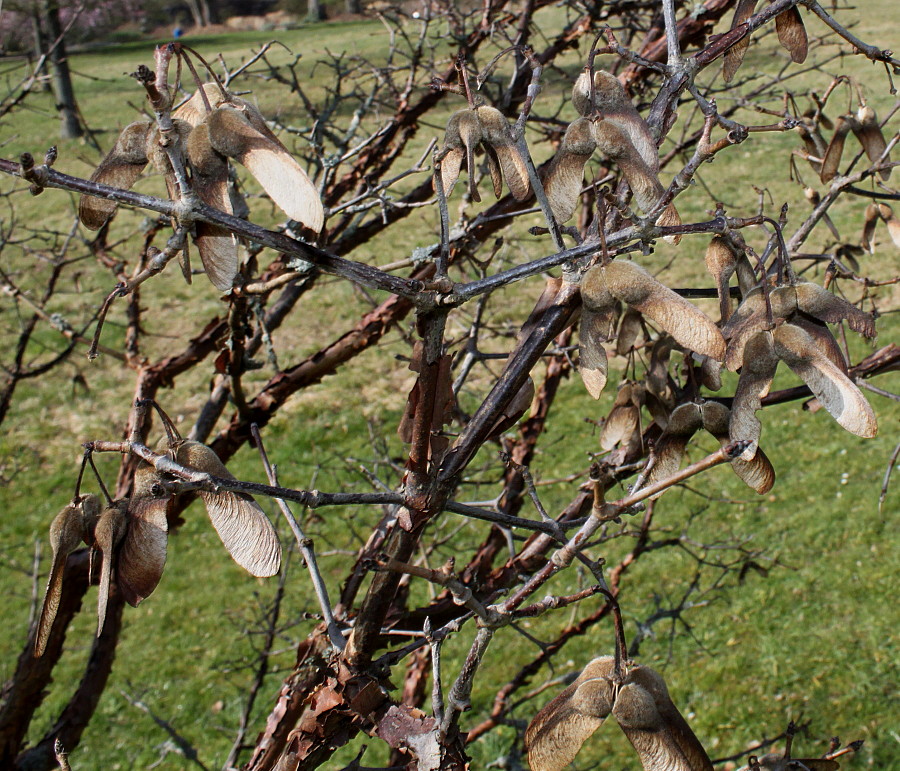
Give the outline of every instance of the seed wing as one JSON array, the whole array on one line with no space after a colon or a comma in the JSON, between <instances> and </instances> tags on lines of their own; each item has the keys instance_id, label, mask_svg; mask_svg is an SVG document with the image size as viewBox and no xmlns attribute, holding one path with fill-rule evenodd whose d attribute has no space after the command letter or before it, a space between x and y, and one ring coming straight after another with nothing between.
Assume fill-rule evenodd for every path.
<instances>
[{"instance_id":1,"label":"seed wing","mask_svg":"<svg viewBox=\"0 0 900 771\"><path fill-rule=\"evenodd\" d=\"M822 405L843 428L861 437L870 438L877 434L877 424L873 410L859 389L818 347L808 333L793 324L785 323L774 331L775 353L808 385Z\"/></svg>"},{"instance_id":2,"label":"seed wing","mask_svg":"<svg viewBox=\"0 0 900 771\"><path fill-rule=\"evenodd\" d=\"M811 282L800 282L795 287L798 308L805 313L821 321L829 323L838 323L846 319L851 329L869 338L875 337L875 321L871 314L865 312L843 299L837 296L820 286Z\"/></svg>"},{"instance_id":3,"label":"seed wing","mask_svg":"<svg viewBox=\"0 0 900 771\"><path fill-rule=\"evenodd\" d=\"M790 53L792 61L796 63L802 63L806 60L808 53L808 38L801 15L796 7L792 7L776 16L775 22L777 35L782 46Z\"/></svg>"},{"instance_id":4,"label":"seed wing","mask_svg":"<svg viewBox=\"0 0 900 771\"><path fill-rule=\"evenodd\" d=\"M167 513L171 498L140 497L131 499L128 508L128 527L119 552L117 567L117 584L126 602L135 607L153 592L161 579L166 560L167 538Z\"/></svg>"},{"instance_id":5,"label":"seed wing","mask_svg":"<svg viewBox=\"0 0 900 771\"><path fill-rule=\"evenodd\" d=\"M273 201L290 217L316 232L321 231L324 223L324 210L317 190L305 172L282 144L267 128L265 132L260 130L259 120L251 122L246 113L228 106L223 106L213 111L207 119L210 142L213 148L223 155L234 158L246 168L256 178Z\"/></svg>"},{"instance_id":6,"label":"seed wing","mask_svg":"<svg viewBox=\"0 0 900 771\"><path fill-rule=\"evenodd\" d=\"M721 361L725 358L725 342L718 327L695 306L658 281L645 270L632 261L616 260L604 268L606 285L613 296L633 307L658 324L685 348Z\"/></svg>"},{"instance_id":7,"label":"seed wing","mask_svg":"<svg viewBox=\"0 0 900 771\"><path fill-rule=\"evenodd\" d=\"M749 34L732 46L724 55L723 68L723 78L725 82L730 82L741 65L750 43L750 38ZM754 14L758 0L739 0L732 22L731 30L744 23Z\"/></svg>"}]
</instances>

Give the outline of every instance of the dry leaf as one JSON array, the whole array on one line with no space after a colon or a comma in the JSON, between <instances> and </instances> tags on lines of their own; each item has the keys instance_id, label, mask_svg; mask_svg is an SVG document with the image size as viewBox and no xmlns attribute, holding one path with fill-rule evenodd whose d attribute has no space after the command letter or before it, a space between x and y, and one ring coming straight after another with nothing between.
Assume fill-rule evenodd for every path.
<instances>
[{"instance_id":1,"label":"dry leaf","mask_svg":"<svg viewBox=\"0 0 900 771\"><path fill-rule=\"evenodd\" d=\"M614 657L606 656L591 661L575 681L540 710L530 723L525 735L525 746L531 771L560 771L574 759L583 744L602 724L612 709L615 696L612 678L615 666Z\"/></svg>"},{"instance_id":2,"label":"dry leaf","mask_svg":"<svg viewBox=\"0 0 900 771\"><path fill-rule=\"evenodd\" d=\"M50 574L35 637L34 648L35 658L43 655L59 606L62 589L65 566L68 555L77 549L82 542L93 543L93 531L100 513L99 499L94 495L84 495L67 505L54 519L50 527L50 541L52 552Z\"/></svg>"}]
</instances>

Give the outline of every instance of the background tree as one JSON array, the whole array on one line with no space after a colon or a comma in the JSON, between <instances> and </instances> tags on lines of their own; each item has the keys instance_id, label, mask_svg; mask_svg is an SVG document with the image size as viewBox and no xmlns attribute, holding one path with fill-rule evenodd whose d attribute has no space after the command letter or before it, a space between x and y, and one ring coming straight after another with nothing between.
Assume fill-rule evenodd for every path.
<instances>
[{"instance_id":1,"label":"background tree","mask_svg":"<svg viewBox=\"0 0 900 771\"><path fill-rule=\"evenodd\" d=\"M105 393L86 437L115 498L163 500L171 534L196 491L215 502L223 492L269 494L306 511L290 528L318 591L299 640L288 634L287 603L309 590L288 590L289 565L261 607L252 638L260 641L226 766L310 768L327 763L362 731L381 739L383 765L462 769L472 753L520 764L525 723L538 709L536 685L572 655L581 665L602 652L638 657L657 624L678 621L779 560L735 534L695 533L713 513L699 511L678 525L655 494L750 449L715 421L740 399L741 383L709 362L724 355L713 346L703 358L690 328L706 324L677 298L703 299L734 341L772 334L773 352L811 383L820 404L848 424L831 397L834 382L853 400L864 381L897 366L897 346L866 349L847 335L847 378L818 317L869 333L873 310L894 308L896 275L865 276L848 237L806 253L804 246L844 204L867 224L868 244L897 228L889 209L859 204L892 199L889 156L896 139L839 163L835 178L820 182L830 148L814 143L840 97L859 107L861 92L818 64L816 94L789 91L793 68L761 78L752 67L735 70L727 87L711 74L726 51L800 5L794 0L777 0L726 32L732 3L709 0L689 13L653 3L606 4L591 11L538 2L511 9L502 3L410 20L402 7L383 13L394 46L373 62L342 54L327 58L328 88L315 89L300 58L278 61L271 45L218 73L231 92L252 76L279 87L264 114L285 143L306 157L325 206L322 232L302 208L289 221L253 194L245 220L239 195L224 195L226 156L246 165L277 204L302 181L246 104L209 90L213 119L198 98L174 117L205 126L186 144L191 186L177 140L162 158L158 136L174 128L162 65L179 51L159 50L156 73L135 67L153 117L120 135L144 137L125 154L123 138L92 181L61 173L66 157L0 163L39 192L53 186L158 213L147 222L122 209L110 223L94 197L80 206L84 224L99 213L99 231L49 230L31 217L5 235L3 284L11 313L1 416L19 432L23 388L60 371ZM126 562L119 551L101 633L91 645L81 683L55 701L50 721L37 717L67 636L72 646L91 570L86 550L68 555L58 609L41 658L33 656L36 621L2 695L0 757L8 767L54 767L54 741L73 751L102 698L122 636ZM211 463L212 482L183 458L171 425L160 448L148 400L160 401L189 440L206 442L228 464L258 426L283 475L301 478L286 447L288 430L321 447L319 419L331 420L324 442L338 444L341 425L370 394L386 400L365 458L349 458L341 475L322 463L310 484L281 488L268 466L269 487L231 479ZM729 199L752 178L707 179L701 165L759 141L790 158L800 126L811 143L794 170L809 188L812 211L760 198L735 217ZM175 277L158 272L190 242L215 275L225 228L249 248L223 304L199 278L165 314L155 311ZM589 389L622 374L616 398L604 398L600 453L581 441L589 396L565 382L577 363ZM819 280L861 305L807 302L792 275L812 265ZM894 67L892 55L857 39L814 2L803 2L803 20L816 14L861 54ZM794 380L761 397L764 448L777 437L766 417L773 405L813 395ZM176 200L124 190L153 159ZM744 283L719 293L729 257L698 264L713 236L723 237ZM671 293L627 260L656 269L673 260L690 286ZM645 128L676 172L668 188L656 178L654 158L638 152ZM570 89L587 61L613 71L632 96L622 98L604 78ZM299 183L281 191L250 153L261 146ZM642 606L628 584L644 564L656 575L653 603ZM479 175L507 183L495 204L477 206ZM177 748L197 763L201 754L170 721L161 722ZM804 354L781 329L804 326L819 342ZM133 483L138 456L157 468L156 488ZM664 576L682 550L690 566L673 593ZM798 28L777 21L791 58L801 59ZM466 93L473 85L512 122L502 123ZM291 415L307 391L315 401L307 424ZM100 370L87 370L73 351L101 352ZM454 164L466 158L466 176L447 200ZM272 668L285 635L291 640L285 671ZM437 153L427 140L455 113ZM322 524L336 505L344 518L338 533ZM657 224L674 201L683 224ZM486 707L475 722L461 718L473 699ZM686 446L701 464L676 472ZM855 128L865 140L873 125L862 109ZM595 127L581 144L574 139L582 118ZM109 451L123 456L118 470L99 458ZM561 228L563 202L579 219ZM624 364L620 373L603 362L614 351ZM690 698L700 712L717 693ZM132 708L149 709L139 694L127 694ZM745 749L740 729L726 753ZM220 207L201 203L214 187ZM503 433L528 409L515 434ZM532 155L549 190L543 196ZM365 363L384 350L392 360ZM327 375L331 389L313 389Z\"/></svg>"}]
</instances>

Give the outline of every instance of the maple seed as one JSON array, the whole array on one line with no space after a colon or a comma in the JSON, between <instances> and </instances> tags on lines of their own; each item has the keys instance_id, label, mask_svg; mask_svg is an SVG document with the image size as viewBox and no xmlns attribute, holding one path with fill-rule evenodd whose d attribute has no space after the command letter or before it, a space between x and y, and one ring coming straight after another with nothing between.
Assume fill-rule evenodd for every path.
<instances>
[{"instance_id":1,"label":"maple seed","mask_svg":"<svg viewBox=\"0 0 900 771\"><path fill-rule=\"evenodd\" d=\"M597 146L591 121L587 118L579 118L568 126L559 149L549 166L544 179L544 188L554 217L561 223L568 221L574 214L582 189L584 176L584 168Z\"/></svg>"},{"instance_id":2,"label":"maple seed","mask_svg":"<svg viewBox=\"0 0 900 771\"><path fill-rule=\"evenodd\" d=\"M252 497L244 493L225 491L215 493L201 490L199 494L204 502L211 521L224 545L235 561L254 576L267 577L278 573L281 561L281 546L274 528L263 511ZM198 442L179 440L170 451L178 464L229 480L234 478L212 449Z\"/></svg>"},{"instance_id":3,"label":"maple seed","mask_svg":"<svg viewBox=\"0 0 900 771\"><path fill-rule=\"evenodd\" d=\"M794 63L802 63L806 60L808 52L808 37L799 10L794 6L777 15L775 19L777 36L782 46L789 52Z\"/></svg>"},{"instance_id":4,"label":"maple seed","mask_svg":"<svg viewBox=\"0 0 900 771\"><path fill-rule=\"evenodd\" d=\"M856 119L850 115L838 117L832 138L827 148L824 156L820 174L820 178L823 183L828 183L836 176L840 163L847 135L856 123Z\"/></svg>"},{"instance_id":5,"label":"maple seed","mask_svg":"<svg viewBox=\"0 0 900 771\"><path fill-rule=\"evenodd\" d=\"M726 83L731 81L734 75L740 67L750 43L750 35L748 34L732 46L724 55L723 68L723 79ZM735 12L730 29L733 30L740 25L745 23L755 12L758 0L739 0Z\"/></svg>"},{"instance_id":6,"label":"maple seed","mask_svg":"<svg viewBox=\"0 0 900 771\"><path fill-rule=\"evenodd\" d=\"M127 500L119 500L112 503L101 513L95 528L95 538L96 544L102 555L102 565L98 596L98 619L97 636L99 637L104 627L107 607L110 592L113 564L117 548L124 538L127 525Z\"/></svg>"},{"instance_id":7,"label":"maple seed","mask_svg":"<svg viewBox=\"0 0 900 771\"><path fill-rule=\"evenodd\" d=\"M44 653L54 621L58 611L62 590L65 566L67 558L83 542L93 544L93 531L100 513L99 499L94 495L84 495L67 505L54 519L50 527L50 541L52 553L50 574L34 641L34 655L39 658Z\"/></svg>"},{"instance_id":8,"label":"maple seed","mask_svg":"<svg viewBox=\"0 0 900 771\"><path fill-rule=\"evenodd\" d=\"M90 177L91 181L127 190L131 188L140 176L148 162L147 149L147 142L151 127L149 122L135 122L126 126L120 134L114 146ZM84 194L79 199L79 217L83 225L90 230L99 230L113 215L117 206L115 201Z\"/></svg>"},{"instance_id":9,"label":"maple seed","mask_svg":"<svg viewBox=\"0 0 900 771\"><path fill-rule=\"evenodd\" d=\"M867 105L861 105L858 111L856 121L851 125L856 137L862 146L870 162L877 163L888 146L879 124L875 111ZM892 170L889 166L879 172L881 179L888 182ZM884 162L890 162L890 157L886 156Z\"/></svg>"}]
</instances>

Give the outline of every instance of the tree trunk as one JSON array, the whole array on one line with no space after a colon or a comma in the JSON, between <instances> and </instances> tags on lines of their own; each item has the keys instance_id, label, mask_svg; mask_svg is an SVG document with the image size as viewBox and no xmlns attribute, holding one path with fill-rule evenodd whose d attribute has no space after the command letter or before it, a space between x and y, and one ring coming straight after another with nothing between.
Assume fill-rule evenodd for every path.
<instances>
[{"instance_id":1,"label":"tree trunk","mask_svg":"<svg viewBox=\"0 0 900 771\"><path fill-rule=\"evenodd\" d=\"M308 4L307 21L321 21L326 19L326 13L322 0L308 0Z\"/></svg>"},{"instance_id":2,"label":"tree trunk","mask_svg":"<svg viewBox=\"0 0 900 771\"><path fill-rule=\"evenodd\" d=\"M195 27L200 28L205 26L203 15L198 0L188 0L188 5L193 21Z\"/></svg>"},{"instance_id":3,"label":"tree trunk","mask_svg":"<svg viewBox=\"0 0 900 771\"><path fill-rule=\"evenodd\" d=\"M362 5L361 0L346 0L345 7L347 13L352 14L362 14Z\"/></svg>"},{"instance_id":4,"label":"tree trunk","mask_svg":"<svg viewBox=\"0 0 900 771\"><path fill-rule=\"evenodd\" d=\"M57 107L61 120L60 138L76 138L82 136L83 132L78 117L75 98L59 16L58 0L45 0L44 9L48 35L48 43L52 48L48 57L51 65L53 89Z\"/></svg>"}]
</instances>

